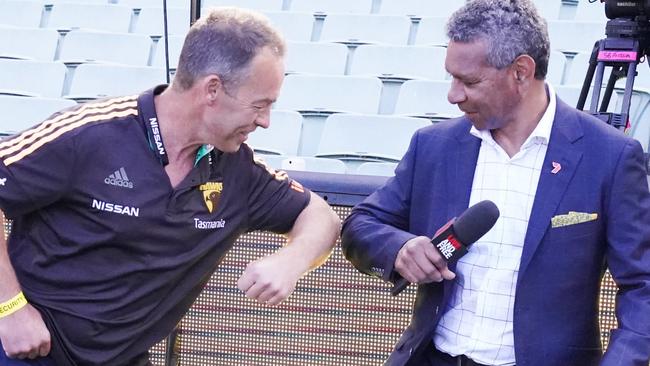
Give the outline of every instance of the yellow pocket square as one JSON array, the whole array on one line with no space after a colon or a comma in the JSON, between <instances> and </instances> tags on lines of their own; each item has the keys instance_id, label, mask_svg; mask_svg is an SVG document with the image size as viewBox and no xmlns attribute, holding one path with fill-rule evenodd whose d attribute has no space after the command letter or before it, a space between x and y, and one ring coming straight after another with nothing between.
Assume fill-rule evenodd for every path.
<instances>
[{"instance_id":1,"label":"yellow pocket square","mask_svg":"<svg viewBox=\"0 0 650 366\"><path fill-rule=\"evenodd\" d=\"M552 228L562 227L596 220L598 217L598 213L587 213L581 212L569 211L568 214L554 216L551 220Z\"/></svg>"}]
</instances>

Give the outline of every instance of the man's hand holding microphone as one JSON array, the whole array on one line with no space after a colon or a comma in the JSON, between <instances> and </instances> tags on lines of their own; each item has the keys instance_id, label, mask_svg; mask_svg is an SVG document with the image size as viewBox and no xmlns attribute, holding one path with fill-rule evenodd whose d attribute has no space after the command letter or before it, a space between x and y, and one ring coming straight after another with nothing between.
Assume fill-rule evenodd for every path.
<instances>
[{"instance_id":1,"label":"man's hand holding microphone","mask_svg":"<svg viewBox=\"0 0 650 366\"><path fill-rule=\"evenodd\" d=\"M432 239L424 236L419 236L407 241L397 254L394 269L403 277L396 281L394 286L391 290L391 295L396 296L411 283L421 284L455 279L455 274L447 268L448 263L456 261L467 252L469 246L486 234L495 224L499 216L499 211L497 207L492 201L484 200L470 207L456 219L452 219L444 226L438 230Z\"/></svg>"}]
</instances>

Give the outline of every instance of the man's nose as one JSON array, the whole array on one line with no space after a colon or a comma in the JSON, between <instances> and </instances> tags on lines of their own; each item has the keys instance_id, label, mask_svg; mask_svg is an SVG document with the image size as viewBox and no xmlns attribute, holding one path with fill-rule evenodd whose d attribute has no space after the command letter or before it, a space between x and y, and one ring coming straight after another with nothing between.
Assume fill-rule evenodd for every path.
<instances>
[{"instance_id":1,"label":"man's nose","mask_svg":"<svg viewBox=\"0 0 650 366\"><path fill-rule=\"evenodd\" d=\"M458 80L453 79L447 96L448 100L451 104L457 104L465 101L466 97L462 84Z\"/></svg>"}]
</instances>

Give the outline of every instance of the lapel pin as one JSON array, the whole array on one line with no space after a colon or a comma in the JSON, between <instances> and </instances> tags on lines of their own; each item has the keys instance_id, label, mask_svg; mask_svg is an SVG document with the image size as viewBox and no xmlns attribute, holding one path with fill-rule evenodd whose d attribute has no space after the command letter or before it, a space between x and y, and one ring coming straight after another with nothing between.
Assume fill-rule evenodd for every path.
<instances>
[{"instance_id":1,"label":"lapel pin","mask_svg":"<svg viewBox=\"0 0 650 366\"><path fill-rule=\"evenodd\" d=\"M557 174L561 169L562 168L560 163L553 161L552 164L553 168L551 172L553 174Z\"/></svg>"}]
</instances>

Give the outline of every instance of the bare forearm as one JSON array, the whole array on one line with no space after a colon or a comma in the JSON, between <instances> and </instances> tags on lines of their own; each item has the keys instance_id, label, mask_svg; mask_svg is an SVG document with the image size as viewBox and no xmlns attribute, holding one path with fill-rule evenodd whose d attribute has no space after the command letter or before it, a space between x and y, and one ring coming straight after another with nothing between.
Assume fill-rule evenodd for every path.
<instances>
[{"instance_id":1,"label":"bare forearm","mask_svg":"<svg viewBox=\"0 0 650 366\"><path fill-rule=\"evenodd\" d=\"M327 203L312 192L309 204L298 217L292 229L288 234L289 241L287 246L280 250L285 251L296 259L296 265L302 265L305 272L320 266L329 256L339 235L340 229L340 219Z\"/></svg>"}]
</instances>

